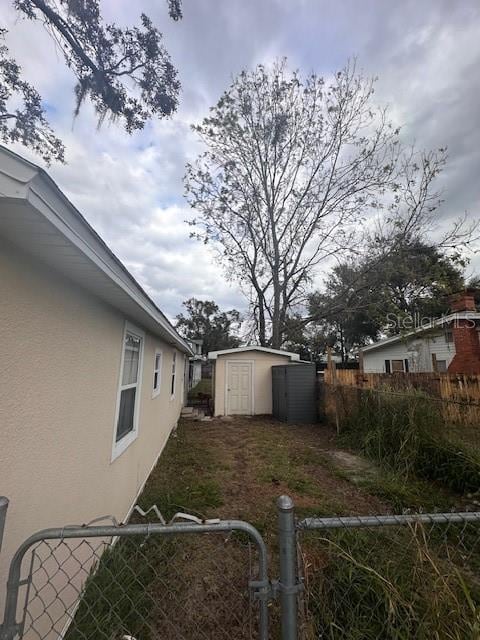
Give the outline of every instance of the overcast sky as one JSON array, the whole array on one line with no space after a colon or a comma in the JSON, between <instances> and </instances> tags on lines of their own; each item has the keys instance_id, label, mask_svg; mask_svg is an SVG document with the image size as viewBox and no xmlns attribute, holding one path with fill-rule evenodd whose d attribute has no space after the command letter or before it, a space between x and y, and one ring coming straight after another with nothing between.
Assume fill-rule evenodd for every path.
<instances>
[{"instance_id":1,"label":"overcast sky","mask_svg":"<svg viewBox=\"0 0 480 640\"><path fill-rule=\"evenodd\" d=\"M342 67L354 55L366 73L378 76L375 100L390 105L396 122L404 124L403 138L425 148L449 147L449 162L440 182L446 199L441 212L442 219L455 218L467 210L473 217L480 214L480 0L370 0L183 0L184 20L171 22L164 0L100 0L104 16L123 25L138 23L141 11L147 13L164 34L164 41L179 72L182 88L180 107L172 119L152 122L142 132L129 136L119 126L106 124L98 130L92 109L87 104L74 122L74 80L42 26L19 19L8 0L1 0L0 20L9 30L7 45L24 70L24 76L36 85L47 106L50 122L67 147L67 165L50 167L52 177L166 313L172 317L181 310L181 302L191 296L214 299L224 308L244 308L245 302L234 284L226 282L208 249L189 237L189 228L184 221L192 215L183 198L182 178L186 161L193 159L200 148L189 125L201 119L240 70L287 55L292 67L327 75ZM20 146L15 150L42 164Z\"/></svg>"}]
</instances>

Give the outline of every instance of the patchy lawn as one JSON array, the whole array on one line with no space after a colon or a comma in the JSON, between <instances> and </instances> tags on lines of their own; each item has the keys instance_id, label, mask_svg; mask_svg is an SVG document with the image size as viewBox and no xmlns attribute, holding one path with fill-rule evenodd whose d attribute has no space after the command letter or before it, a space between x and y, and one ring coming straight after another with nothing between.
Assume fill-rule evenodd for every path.
<instances>
[{"instance_id":1,"label":"patchy lawn","mask_svg":"<svg viewBox=\"0 0 480 640\"><path fill-rule=\"evenodd\" d=\"M297 516L370 515L398 512L402 509L447 510L455 505L456 497L430 482L405 481L348 451L337 448L335 434L326 425L287 425L266 417L203 421L183 420L172 435L138 502L145 510L155 503L167 521L179 510L207 518L240 519L250 522L263 534L270 556L270 577L278 576L275 500L280 494L289 494L295 502ZM204 534L170 538L151 536L144 541L123 540L101 563L87 590L69 640L92 637L99 628L109 639L129 635L143 639L256 639L257 605L248 598L248 579L258 571L255 550L242 535ZM313 532L301 535L302 563L307 587L303 609L302 639L313 640L319 637L355 640L381 638L479 637L468 635L477 621L477 586L462 577L461 582L439 582L438 576L457 576L457 568L446 567L443 553L439 557L423 551L424 538L406 529L382 531L339 531L343 538ZM272 639L279 638L278 603L270 603ZM448 532L456 548L465 532ZM468 548L477 546L477 538L471 537ZM439 548L441 539L437 534L433 543ZM468 598L462 598L462 589L469 589ZM455 633L445 635L450 624ZM434 563L435 571L423 559Z\"/></svg>"},{"instance_id":2,"label":"patchy lawn","mask_svg":"<svg viewBox=\"0 0 480 640\"><path fill-rule=\"evenodd\" d=\"M203 517L237 518L249 521L267 536L275 533L275 501L278 496L286 493L293 498L299 516L316 514L322 516L349 515L367 515L392 512L407 508L450 508L454 505L455 496L427 482L405 482L394 475L378 469L357 456L339 451L335 444L335 433L326 425L287 425L267 417L226 419L216 419L204 422L189 420L180 421L178 430L170 439L140 498L142 508L156 504L168 520L176 511L188 511ZM351 461L356 459L359 466L352 468Z\"/></svg>"}]
</instances>

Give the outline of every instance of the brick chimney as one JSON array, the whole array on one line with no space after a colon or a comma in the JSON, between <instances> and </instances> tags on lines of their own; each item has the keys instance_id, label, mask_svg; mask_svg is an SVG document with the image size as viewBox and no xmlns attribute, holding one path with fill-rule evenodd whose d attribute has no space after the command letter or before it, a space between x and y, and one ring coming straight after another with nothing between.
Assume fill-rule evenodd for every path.
<instances>
[{"instance_id":1,"label":"brick chimney","mask_svg":"<svg viewBox=\"0 0 480 640\"><path fill-rule=\"evenodd\" d=\"M448 373L471 374L480 374L480 341L476 323L473 319L465 318L457 318L453 321L452 330L456 353L448 368ZM474 295L470 289L454 295L450 298L451 312L461 314L465 312L475 312L476 310Z\"/></svg>"},{"instance_id":2,"label":"brick chimney","mask_svg":"<svg viewBox=\"0 0 480 640\"><path fill-rule=\"evenodd\" d=\"M468 311L476 312L476 308L474 295L473 291L468 289L463 292L457 293L452 295L449 300L450 304L450 308L452 313Z\"/></svg>"}]
</instances>

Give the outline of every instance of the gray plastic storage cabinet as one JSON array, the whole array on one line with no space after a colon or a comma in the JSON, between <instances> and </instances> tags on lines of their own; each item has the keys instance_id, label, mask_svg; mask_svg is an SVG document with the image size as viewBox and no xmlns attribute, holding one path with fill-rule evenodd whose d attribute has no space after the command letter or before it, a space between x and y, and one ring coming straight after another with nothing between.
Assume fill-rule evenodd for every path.
<instances>
[{"instance_id":1,"label":"gray plastic storage cabinet","mask_svg":"<svg viewBox=\"0 0 480 640\"><path fill-rule=\"evenodd\" d=\"M314 364L299 364L272 366L272 394L273 416L282 421L290 423L312 423L317 422L316 368Z\"/></svg>"}]
</instances>

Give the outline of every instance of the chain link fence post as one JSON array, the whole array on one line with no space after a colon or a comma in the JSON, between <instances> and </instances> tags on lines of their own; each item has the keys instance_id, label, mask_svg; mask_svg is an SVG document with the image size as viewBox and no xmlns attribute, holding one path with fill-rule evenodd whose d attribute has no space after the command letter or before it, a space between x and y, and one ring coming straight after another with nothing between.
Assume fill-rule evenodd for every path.
<instances>
[{"instance_id":1,"label":"chain link fence post","mask_svg":"<svg viewBox=\"0 0 480 640\"><path fill-rule=\"evenodd\" d=\"M297 599L299 588L297 576L296 533L293 500L288 496L284 495L279 497L277 501L279 550L280 564L280 578L277 586L280 596L282 640L298 640L297 619L298 610Z\"/></svg>"}]
</instances>

